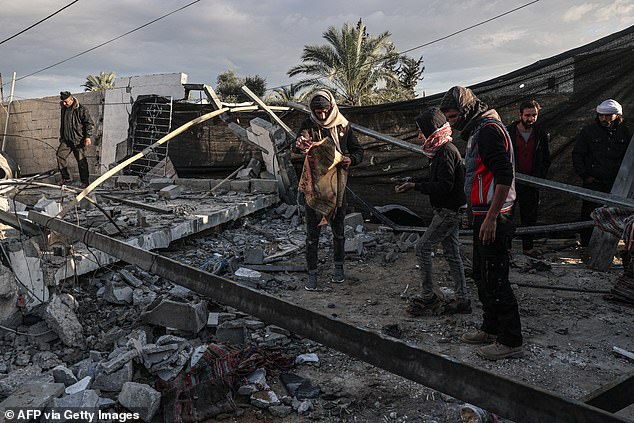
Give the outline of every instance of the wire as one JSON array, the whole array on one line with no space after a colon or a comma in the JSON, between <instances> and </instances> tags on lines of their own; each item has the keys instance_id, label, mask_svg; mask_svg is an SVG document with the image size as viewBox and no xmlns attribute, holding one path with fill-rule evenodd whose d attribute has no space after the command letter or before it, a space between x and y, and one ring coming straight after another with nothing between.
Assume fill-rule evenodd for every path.
<instances>
[{"instance_id":1,"label":"wire","mask_svg":"<svg viewBox=\"0 0 634 423\"><path fill-rule=\"evenodd\" d=\"M37 22L23 30L1 41L0 40L0 45L16 37L29 30L43 22L54 16L67 8L71 6L75 3L79 1L80 0L74 0L74 1L70 3L62 8L51 14Z\"/></svg>"},{"instance_id":2,"label":"wire","mask_svg":"<svg viewBox=\"0 0 634 423\"><path fill-rule=\"evenodd\" d=\"M122 38L126 36L150 25L169 16L187 8L201 1L202 0L195 0L190 3L175 10L159 17L134 29L107 41L81 52L70 57L36 71L26 75L16 78L16 82L25 79L66 62L90 52ZM5 83L4 85L9 84Z\"/></svg>"},{"instance_id":3,"label":"wire","mask_svg":"<svg viewBox=\"0 0 634 423\"><path fill-rule=\"evenodd\" d=\"M485 20L459 30L447 35L397 53L393 53L389 54L384 57L376 59L365 64L366 65L370 65L390 59L415 50L419 49L444 40L495 20L529 6L540 1L541 0L535 0ZM297 83L293 83L271 88L266 90L269 91L280 88L289 87ZM326 78L324 77L319 77L309 81L317 82Z\"/></svg>"}]
</instances>

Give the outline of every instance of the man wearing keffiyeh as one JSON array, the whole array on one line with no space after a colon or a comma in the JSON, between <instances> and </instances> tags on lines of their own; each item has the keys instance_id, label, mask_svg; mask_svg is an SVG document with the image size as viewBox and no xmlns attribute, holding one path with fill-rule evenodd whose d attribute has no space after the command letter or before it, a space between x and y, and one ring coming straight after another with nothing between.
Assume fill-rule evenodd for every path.
<instances>
[{"instance_id":1,"label":"man wearing keffiyeh","mask_svg":"<svg viewBox=\"0 0 634 423\"><path fill-rule=\"evenodd\" d=\"M346 203L345 192L349 167L354 166L362 161L363 151L346 118L340 113L332 93L326 90L319 90L312 95L309 104L311 112L310 118L302 123L294 150L306 154L302 173L299 183L299 191L304 194L306 202L306 254L308 273L308 280L304 287L308 290L317 290L318 260L318 248L321 225L330 223L333 234L334 264L334 271L331 281L337 283L345 282L344 267L345 244L344 223Z\"/></svg>"},{"instance_id":2,"label":"man wearing keffiyeh","mask_svg":"<svg viewBox=\"0 0 634 423\"><path fill-rule=\"evenodd\" d=\"M421 271L421 296L412 300L407 309L408 313L417 316L440 311L451 313L471 313L469 294L467 290L458 237L462 212L466 204L466 196L464 192L465 172L460 153L451 141L452 130L443 113L437 108L429 108L415 118L418 128L418 139L422 141L422 153L430 159L429 178L416 178L411 182L404 182L395 187L396 192L401 193L414 189L430 196L430 201L433 208L433 218L428 228L417 244L416 249ZM455 285L455 299L443 306L440 298L434 291L432 264L432 252L440 242L443 246L444 252L449 264L451 275Z\"/></svg>"}]
</instances>

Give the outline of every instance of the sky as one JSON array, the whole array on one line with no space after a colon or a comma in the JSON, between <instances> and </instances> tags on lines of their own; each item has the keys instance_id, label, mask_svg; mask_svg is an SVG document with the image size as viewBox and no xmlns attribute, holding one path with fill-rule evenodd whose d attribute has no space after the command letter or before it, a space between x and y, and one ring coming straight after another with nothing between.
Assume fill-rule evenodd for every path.
<instances>
[{"instance_id":1,"label":"sky","mask_svg":"<svg viewBox=\"0 0 634 423\"><path fill-rule=\"evenodd\" d=\"M114 71L118 77L179 72L187 73L189 83L205 83L215 86L217 74L231 70L240 76L259 75L265 78L270 89L300 80L287 77L288 69L299 63L304 45L324 45L323 32L330 26L340 27L346 22L354 24L362 17L369 33L375 35L387 30L396 48L401 51L427 43L526 4L532 0L337 0L304 1L296 0L202 0L193 5L102 47L44 71L15 82L15 99L25 99L56 95L61 91L81 92L87 75ZM487 80L627 28L634 23L634 0L541 0L525 8L449 38L408 53L412 57L423 57L425 69L424 78L417 86L417 96L443 92L455 85L468 85ZM9 81L14 70L20 78L110 40L190 3L192 0L80 0L63 11L19 36L0 44L0 66L6 99L10 89ZM0 3L0 41L12 36L68 4L73 0L5 0Z\"/></svg>"}]
</instances>

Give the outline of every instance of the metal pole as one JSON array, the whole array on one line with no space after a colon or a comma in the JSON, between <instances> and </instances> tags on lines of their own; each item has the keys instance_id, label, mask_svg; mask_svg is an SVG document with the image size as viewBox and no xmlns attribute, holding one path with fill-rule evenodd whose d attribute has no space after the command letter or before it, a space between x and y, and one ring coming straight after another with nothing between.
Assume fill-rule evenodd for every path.
<instances>
[{"instance_id":1,"label":"metal pole","mask_svg":"<svg viewBox=\"0 0 634 423\"><path fill-rule=\"evenodd\" d=\"M12 76L12 80L10 94L7 107L7 114L5 122L1 151L4 152L5 150L5 145L7 132L9 121L10 114L10 110L13 100L14 90L16 78L16 72L14 71Z\"/></svg>"}]
</instances>

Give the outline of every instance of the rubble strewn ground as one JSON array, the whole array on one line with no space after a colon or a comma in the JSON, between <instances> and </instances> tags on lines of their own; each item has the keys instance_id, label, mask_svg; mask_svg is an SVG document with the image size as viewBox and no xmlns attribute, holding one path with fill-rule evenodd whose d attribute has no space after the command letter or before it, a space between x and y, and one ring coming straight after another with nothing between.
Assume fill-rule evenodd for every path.
<instances>
[{"instance_id":1,"label":"rubble strewn ground","mask_svg":"<svg viewBox=\"0 0 634 423\"><path fill-rule=\"evenodd\" d=\"M176 408L165 409L175 391L190 392L189 404L197 405L199 415L216 415L216 419L237 422L265 421L294 422L315 421L338 422L460 422L461 401L394 375L218 303L176 284L122 263L79 278L65 280L53 300L27 313L17 331L2 330L0 366L0 399L30 396L45 400L63 388L65 394L51 403L53 407L78 406L115 413L136 412L143 421L161 421ZM304 291L303 254L304 230L296 207L281 205L231 223L219 230L176 241L161 253L191 266L209 271L361 327L379 331L500 374L577 399L632 370L632 362L611 352L614 346L634 352L633 307L604 300L603 295L582 290L609 291L621 274L619 268L606 273L590 271L581 264L574 240L543 240L539 248L545 252L545 260L535 261L516 252L511 277L516 286L526 343L525 358L491 363L476 356L474 347L460 343L459 336L479 323L481 314L473 284L468 285L476 307L473 314L411 317L404 312L408 297L417 294L419 276L413 248L417 235L396 234L384 227L363 222L358 215L349 217L347 229L347 281L341 285L328 283L332 270L329 228L322 233L320 292ZM210 377L224 372L207 364L224 355L242 363L233 382L236 395L228 400L229 386L211 383ZM439 250L434 271L445 295L451 295L449 271ZM198 380L194 393L176 382L191 368L197 369L189 380ZM558 291L522 285L573 287L580 291ZM287 271L262 271L264 263L287 267ZM634 405L619 414L634 418ZM464 254L470 256L470 240L464 239ZM224 341L239 346L233 349L220 347ZM36 382L40 388L35 392L25 381ZM211 399L204 406L192 397Z\"/></svg>"}]
</instances>

